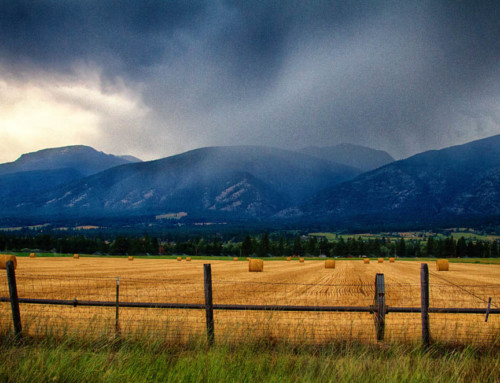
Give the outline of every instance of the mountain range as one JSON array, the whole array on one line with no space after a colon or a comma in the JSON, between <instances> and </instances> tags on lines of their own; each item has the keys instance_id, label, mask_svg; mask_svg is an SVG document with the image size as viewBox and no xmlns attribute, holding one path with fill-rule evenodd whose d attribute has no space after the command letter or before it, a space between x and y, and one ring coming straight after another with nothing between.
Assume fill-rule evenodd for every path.
<instances>
[{"instance_id":1,"label":"mountain range","mask_svg":"<svg viewBox=\"0 0 500 383\"><path fill-rule=\"evenodd\" d=\"M210 222L261 222L302 226L318 224L340 227L353 224L366 225L429 225L453 223L460 224L473 220L496 220L500 215L500 135L462 145L422 153L397 162L386 152L349 144L320 148L311 147L293 151L261 146L237 146L201 148L153 161L143 162L135 157L108 155L86 146L74 146L49 149L23 155L16 161L0 165L0 224L16 221L34 223L87 221L106 218L118 222L132 218L139 222L157 222L158 217L177 217L180 223Z\"/></svg>"},{"instance_id":2,"label":"mountain range","mask_svg":"<svg viewBox=\"0 0 500 383\"><path fill-rule=\"evenodd\" d=\"M372 171L364 173L352 180L322 191L313 199L300 208L304 217L313 220L335 221L348 219L352 221L371 223L384 220L388 222L411 222L415 224L427 224L435 222L457 222L475 219L483 220L500 216L500 135L499 135L461 145L422 153L403 160L394 162Z\"/></svg>"},{"instance_id":3,"label":"mountain range","mask_svg":"<svg viewBox=\"0 0 500 383\"><path fill-rule=\"evenodd\" d=\"M159 160L121 165L53 188L15 205L10 213L51 217L64 215L69 217L86 216L131 216L158 215L181 211L186 211L189 215L204 218L218 217L241 218L251 217L255 218L268 217L289 206L302 203L311 198L319 191L360 174L358 169L295 152L272 148L253 146L202 148Z\"/></svg>"}]
</instances>

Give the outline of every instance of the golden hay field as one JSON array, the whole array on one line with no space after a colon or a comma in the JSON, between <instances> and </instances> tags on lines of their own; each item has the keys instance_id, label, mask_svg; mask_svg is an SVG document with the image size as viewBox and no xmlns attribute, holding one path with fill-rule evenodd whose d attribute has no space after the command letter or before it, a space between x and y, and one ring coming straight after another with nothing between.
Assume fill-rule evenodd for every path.
<instances>
[{"instance_id":1,"label":"golden hay field","mask_svg":"<svg viewBox=\"0 0 500 383\"><path fill-rule=\"evenodd\" d=\"M336 261L335 269L325 269L323 261L264 261L264 272L248 273L248 261L193 260L189 262L172 259L108 258L24 258L18 258L18 290L21 298L41 298L116 301L116 277L120 276L120 302L204 303L203 276L203 264L208 263L212 265L214 304L265 304L323 306L369 306L373 303L375 274L385 274L386 292L386 305L391 306L420 307L420 262L402 261L364 264L361 260ZM215 310L216 338L244 339L249 336L314 341L328 341L332 339L358 340L371 342L375 341L374 316L368 313L273 312L225 311ZM430 307L463 307L486 308L488 297L492 297L492 308L500 308L500 265L462 264L452 263L448 272L435 272L435 262L428 262L430 273ZM115 308L104 308L21 304L23 327L32 333L51 331L74 331L88 334L115 332ZM202 334L205 328L205 312L200 310L120 308L120 331L155 331L163 336L184 339ZM483 343L500 336L500 315L491 315L486 324L484 314L430 314L431 337L446 341L475 342ZM386 339L415 341L420 337L420 314L404 314L388 313L386 319ZM5 332L11 325L9 303L2 303L0 314ZM9 296L4 273L0 277L0 296Z\"/></svg>"}]
</instances>

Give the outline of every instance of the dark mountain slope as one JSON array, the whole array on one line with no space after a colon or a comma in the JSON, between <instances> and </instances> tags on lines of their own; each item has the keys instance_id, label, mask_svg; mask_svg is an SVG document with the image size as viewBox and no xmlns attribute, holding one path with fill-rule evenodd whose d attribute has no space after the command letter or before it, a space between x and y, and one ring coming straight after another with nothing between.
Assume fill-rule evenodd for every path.
<instances>
[{"instance_id":1,"label":"dark mountain slope","mask_svg":"<svg viewBox=\"0 0 500 383\"><path fill-rule=\"evenodd\" d=\"M5 213L15 211L21 206L27 202L31 202L34 197L63 185L83 178L82 174L73 169L63 169L45 170L21 172L10 174L0 175L0 211Z\"/></svg>"},{"instance_id":2,"label":"dark mountain slope","mask_svg":"<svg viewBox=\"0 0 500 383\"><path fill-rule=\"evenodd\" d=\"M325 218L338 220L348 217L362 217L371 221L382 220L398 221L402 219L429 222L456 217L492 216L500 215L500 135L436 151L428 151L400 161L395 162L373 171L365 173L350 181L335 186L322 192L309 203L301 208L305 215L317 219Z\"/></svg>"},{"instance_id":3,"label":"dark mountain slope","mask_svg":"<svg viewBox=\"0 0 500 383\"><path fill-rule=\"evenodd\" d=\"M336 164L299 153L272 148L253 146L203 148L155 161L122 165L86 178L73 184L42 195L30 204L30 213L47 216L58 215L141 215L183 211L209 217L215 215L241 215L262 218L270 215L292 204L300 203L313 196L320 190L355 176L360 172L348 166Z\"/></svg>"}]
</instances>

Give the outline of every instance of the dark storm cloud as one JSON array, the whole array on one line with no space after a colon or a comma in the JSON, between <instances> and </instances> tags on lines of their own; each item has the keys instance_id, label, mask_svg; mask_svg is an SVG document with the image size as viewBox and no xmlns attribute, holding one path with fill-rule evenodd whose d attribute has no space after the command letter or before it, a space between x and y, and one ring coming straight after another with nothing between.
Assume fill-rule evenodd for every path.
<instances>
[{"instance_id":1,"label":"dark storm cloud","mask_svg":"<svg viewBox=\"0 0 500 383\"><path fill-rule=\"evenodd\" d=\"M122 121L107 121L102 140L110 140L120 132L131 140L124 145L142 144L141 152L151 151L159 155L205 145L246 143L294 147L352 142L384 149L397 156L403 156L423 150L456 144L500 132L500 38L500 7L496 2L304 1L36 1L0 2L0 65L12 75L27 78L44 73L71 75L77 63L96 65L110 84L120 79L140 90L140 96L151 112L139 127L125 126ZM138 134L152 138L136 140Z\"/></svg>"},{"instance_id":2,"label":"dark storm cloud","mask_svg":"<svg viewBox=\"0 0 500 383\"><path fill-rule=\"evenodd\" d=\"M21 1L3 1L0 5L0 35L2 39L1 49L2 59L13 64L26 62L46 66L50 69L60 70L69 65L75 60L93 60L117 70L113 65L119 63L124 70L134 72L138 69L182 53L183 47L175 36L175 32L194 33L207 33L203 24L213 23L221 29L211 36L210 47L221 60L228 60L238 73L264 68L251 64L266 64L275 60L280 55L284 36L290 28L307 27L319 28L334 20L344 22L357 13L356 9L348 9L340 3L317 7L297 2L265 2L159 1Z\"/></svg>"},{"instance_id":3,"label":"dark storm cloud","mask_svg":"<svg viewBox=\"0 0 500 383\"><path fill-rule=\"evenodd\" d=\"M3 1L0 6L0 35L2 39L1 50L1 58L11 65L26 64L40 65L41 69L54 70L69 70L73 62L77 60L94 61L102 65L110 72L124 70L132 73L161 59L167 41L177 29L187 28L196 23L198 15L203 12L206 5L202 2L167 1L25 1Z\"/></svg>"}]
</instances>

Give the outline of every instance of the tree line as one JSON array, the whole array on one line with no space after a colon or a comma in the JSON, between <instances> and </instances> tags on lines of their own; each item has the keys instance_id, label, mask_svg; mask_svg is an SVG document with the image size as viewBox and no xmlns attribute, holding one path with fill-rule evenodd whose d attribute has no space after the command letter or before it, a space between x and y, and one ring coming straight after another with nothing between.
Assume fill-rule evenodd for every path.
<instances>
[{"instance_id":1,"label":"tree line","mask_svg":"<svg viewBox=\"0 0 500 383\"><path fill-rule=\"evenodd\" d=\"M168 240L146 235L134 237L119 235L110 240L101 237L71 236L60 236L49 234L25 235L0 234L0 251L26 251L37 250L47 252L122 255L132 254L169 255L178 254L216 256L256 256L260 257L273 256L302 256L357 257L361 256L382 257L394 256L405 257L435 257L439 258L472 257L484 258L499 257L499 241L470 240L462 237L457 240L452 237L440 238L430 237L426 240L416 239L406 239L393 240L386 238L365 239L352 237L345 239L341 237L331 241L313 236L298 236L292 237L263 234L254 236L246 235L243 240L220 240L215 236L211 238L195 238L187 240Z\"/></svg>"}]
</instances>

